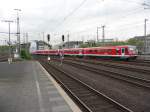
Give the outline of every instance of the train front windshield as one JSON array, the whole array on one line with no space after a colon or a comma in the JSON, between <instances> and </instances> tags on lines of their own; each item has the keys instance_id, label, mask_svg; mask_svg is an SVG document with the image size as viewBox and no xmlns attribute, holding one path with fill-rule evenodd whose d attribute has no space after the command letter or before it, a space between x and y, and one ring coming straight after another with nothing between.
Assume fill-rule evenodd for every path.
<instances>
[{"instance_id":1,"label":"train front windshield","mask_svg":"<svg viewBox=\"0 0 150 112\"><path fill-rule=\"evenodd\" d=\"M138 50L137 50L136 46L129 46L129 52L132 52L132 54L136 54L137 55L138 54Z\"/></svg>"}]
</instances>

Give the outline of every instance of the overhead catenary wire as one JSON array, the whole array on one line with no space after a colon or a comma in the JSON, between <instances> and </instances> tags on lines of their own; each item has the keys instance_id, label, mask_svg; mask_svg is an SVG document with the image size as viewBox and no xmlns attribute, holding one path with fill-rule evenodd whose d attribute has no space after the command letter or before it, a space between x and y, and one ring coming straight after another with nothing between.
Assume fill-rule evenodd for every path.
<instances>
[{"instance_id":1,"label":"overhead catenary wire","mask_svg":"<svg viewBox=\"0 0 150 112\"><path fill-rule=\"evenodd\" d=\"M79 6L78 6L67 15L64 17L63 21L67 20L67 18L68 18L72 15L81 7L83 7L81 6L85 4L84 3L88 0L83 0Z\"/></svg>"},{"instance_id":2,"label":"overhead catenary wire","mask_svg":"<svg viewBox=\"0 0 150 112\"><path fill-rule=\"evenodd\" d=\"M61 22L59 23L58 24L56 28L59 26L59 27L71 16L78 10L85 4L87 0L83 0L78 6L65 16Z\"/></svg>"},{"instance_id":3,"label":"overhead catenary wire","mask_svg":"<svg viewBox=\"0 0 150 112\"><path fill-rule=\"evenodd\" d=\"M2 34L10 34L7 32L0 32ZM12 34L17 34L15 33L9 33Z\"/></svg>"}]
</instances>

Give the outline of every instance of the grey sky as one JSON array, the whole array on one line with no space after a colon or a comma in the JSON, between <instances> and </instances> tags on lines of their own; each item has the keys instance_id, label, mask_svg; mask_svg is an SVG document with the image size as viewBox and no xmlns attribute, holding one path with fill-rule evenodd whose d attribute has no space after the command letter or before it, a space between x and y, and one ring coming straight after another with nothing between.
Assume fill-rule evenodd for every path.
<instances>
[{"instance_id":1,"label":"grey sky","mask_svg":"<svg viewBox=\"0 0 150 112\"><path fill-rule=\"evenodd\" d=\"M148 27L147 32L150 32L150 10L144 10L144 6L140 5L145 2L142 0L84 0L28 0L1 0L0 9L0 20L7 19L15 20L16 16L16 12L12 9L19 8L23 11L20 12L21 33L29 32L29 40L42 39L42 32L45 32L45 35L50 32L51 36L51 40L52 44L61 42L61 35L63 34L65 35L70 34L70 40L83 40L96 39L96 28L97 26L101 27L102 25L106 25L106 38L117 38L120 40L125 40L136 35L143 35L144 23L144 19L147 18L149 19L147 26ZM7 23L0 22L0 32L7 32L8 27ZM12 32L16 32L16 23L12 23L11 28ZM3 40L7 39L7 34L0 34L0 39ZM101 34L101 29L99 29L99 39L101 39ZM16 40L16 36L12 35L12 40ZM144 1L148 4L150 4L150 0ZM45 39L46 41L46 36Z\"/></svg>"}]
</instances>

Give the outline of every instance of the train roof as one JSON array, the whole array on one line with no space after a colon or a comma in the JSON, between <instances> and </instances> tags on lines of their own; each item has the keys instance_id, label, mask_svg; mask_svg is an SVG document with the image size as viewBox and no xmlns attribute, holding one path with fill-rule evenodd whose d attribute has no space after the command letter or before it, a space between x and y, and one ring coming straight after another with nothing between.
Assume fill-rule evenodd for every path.
<instances>
[{"instance_id":1,"label":"train roof","mask_svg":"<svg viewBox=\"0 0 150 112\"><path fill-rule=\"evenodd\" d=\"M118 46L103 46L97 47L93 47L83 48L86 49L92 49L90 48L95 49L109 49L118 48L127 47L131 47L131 45L122 45Z\"/></svg>"},{"instance_id":2,"label":"train roof","mask_svg":"<svg viewBox=\"0 0 150 112\"><path fill-rule=\"evenodd\" d=\"M122 45L118 46L105 46L95 47L81 48L68 48L63 50L78 50L82 49L80 50L85 49L85 50L88 49L92 49L90 48L95 49L101 49L99 48L104 49L111 49L116 48L129 47L135 47L137 46L129 45ZM62 49L61 48L61 50L62 50Z\"/></svg>"},{"instance_id":3,"label":"train roof","mask_svg":"<svg viewBox=\"0 0 150 112\"><path fill-rule=\"evenodd\" d=\"M68 49L63 49L66 50L82 50L84 48L66 48ZM61 48L61 50L62 50L62 49Z\"/></svg>"},{"instance_id":4,"label":"train roof","mask_svg":"<svg viewBox=\"0 0 150 112\"><path fill-rule=\"evenodd\" d=\"M137 46L129 45L121 45L119 46L105 46L95 47L81 48L69 48L61 49L57 49L43 50L36 50L39 51L56 51L61 50L59 51L66 50L83 50L83 49L87 50L92 48L93 49L113 49L120 48L125 47L123 48L131 47L135 47Z\"/></svg>"}]
</instances>

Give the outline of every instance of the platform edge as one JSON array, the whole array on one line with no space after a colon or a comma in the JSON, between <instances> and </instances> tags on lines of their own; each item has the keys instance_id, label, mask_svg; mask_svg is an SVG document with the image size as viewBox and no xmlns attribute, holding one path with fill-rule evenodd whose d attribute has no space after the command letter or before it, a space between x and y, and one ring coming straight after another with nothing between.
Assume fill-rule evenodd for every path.
<instances>
[{"instance_id":1,"label":"platform edge","mask_svg":"<svg viewBox=\"0 0 150 112\"><path fill-rule=\"evenodd\" d=\"M47 75L48 79L51 80L54 85L60 94L64 99L66 102L70 107L73 112L82 112L80 109L74 102L67 94L55 80L51 75L52 74L49 74L43 66L38 62L37 62L41 67L46 75Z\"/></svg>"}]
</instances>

